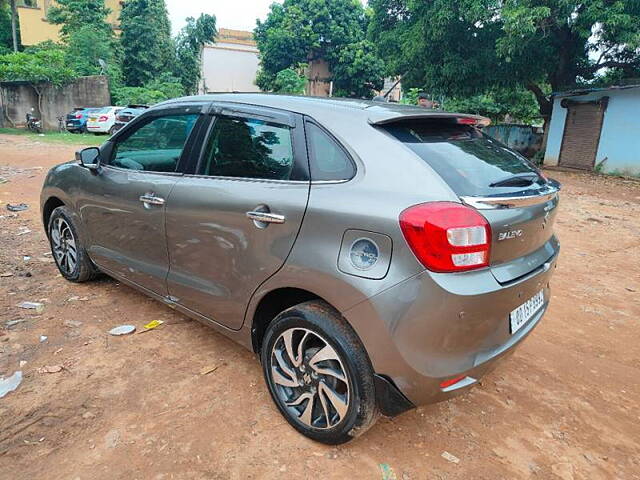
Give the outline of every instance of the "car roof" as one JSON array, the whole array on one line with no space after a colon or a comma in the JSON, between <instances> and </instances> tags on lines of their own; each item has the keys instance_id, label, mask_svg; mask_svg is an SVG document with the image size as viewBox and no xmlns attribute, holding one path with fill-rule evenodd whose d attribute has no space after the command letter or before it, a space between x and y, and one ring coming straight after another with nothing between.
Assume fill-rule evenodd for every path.
<instances>
[{"instance_id":1,"label":"car roof","mask_svg":"<svg viewBox=\"0 0 640 480\"><path fill-rule=\"evenodd\" d=\"M323 117L328 114L337 115L359 116L370 124L379 125L391 123L407 119L472 117L478 119L483 118L472 115L431 110L416 106L356 99L311 97L262 93L248 94L234 93L230 94L215 94L199 95L174 99L158 104L155 108L169 106L175 104L195 102L199 103L220 102L236 103L248 105L275 108L306 115L313 117Z\"/></svg>"}]
</instances>

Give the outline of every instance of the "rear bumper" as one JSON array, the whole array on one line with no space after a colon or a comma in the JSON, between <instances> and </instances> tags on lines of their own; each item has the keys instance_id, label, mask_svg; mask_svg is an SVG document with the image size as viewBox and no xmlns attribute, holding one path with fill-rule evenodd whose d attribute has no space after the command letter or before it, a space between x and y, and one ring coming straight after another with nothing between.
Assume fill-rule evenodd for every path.
<instances>
[{"instance_id":1,"label":"rear bumper","mask_svg":"<svg viewBox=\"0 0 640 480\"><path fill-rule=\"evenodd\" d=\"M83 129L85 125L82 121L75 119L73 120L67 120L66 123L66 128L68 131L72 131L81 130Z\"/></svg>"},{"instance_id":2,"label":"rear bumper","mask_svg":"<svg viewBox=\"0 0 640 480\"><path fill-rule=\"evenodd\" d=\"M91 132L100 133L106 133L108 132L110 127L109 125L105 125L87 124L87 130Z\"/></svg>"},{"instance_id":3,"label":"rear bumper","mask_svg":"<svg viewBox=\"0 0 640 480\"><path fill-rule=\"evenodd\" d=\"M434 403L454 396L466 390L493 368L500 359L510 354L541 320L548 306L550 295L549 280L556 266L557 253L544 269L506 285L499 284L489 269L461 274L437 274L425 271L375 296L343 313L363 341L376 373L390 379L413 405ZM509 313L542 290L545 296L545 305L513 336L510 331ZM460 376L468 378L448 388L440 388L441 382Z\"/></svg>"}]
</instances>

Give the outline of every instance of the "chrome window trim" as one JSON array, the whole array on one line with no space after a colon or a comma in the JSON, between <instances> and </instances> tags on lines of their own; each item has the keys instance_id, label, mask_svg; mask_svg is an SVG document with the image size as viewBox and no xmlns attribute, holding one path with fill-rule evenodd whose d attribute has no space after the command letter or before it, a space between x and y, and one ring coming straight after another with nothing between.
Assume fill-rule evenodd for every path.
<instances>
[{"instance_id":1,"label":"chrome window trim","mask_svg":"<svg viewBox=\"0 0 640 480\"><path fill-rule=\"evenodd\" d=\"M265 183L288 184L302 184L307 185L311 182L308 180L286 180L270 179L266 179L251 177L243 177L221 176L214 176L198 174L183 174L184 177L192 178L207 179L229 181L235 181L256 182Z\"/></svg>"},{"instance_id":2,"label":"chrome window trim","mask_svg":"<svg viewBox=\"0 0 640 480\"><path fill-rule=\"evenodd\" d=\"M479 210L493 209L516 208L536 205L547 202L557 197L560 189L554 186L548 186L545 190L533 195L515 196L500 196L484 197L462 196L460 198L462 202Z\"/></svg>"},{"instance_id":3,"label":"chrome window trim","mask_svg":"<svg viewBox=\"0 0 640 480\"><path fill-rule=\"evenodd\" d=\"M321 180L311 181L312 186L313 185L327 185L342 184L350 182L350 181L354 179L343 179L339 180Z\"/></svg>"},{"instance_id":4,"label":"chrome window trim","mask_svg":"<svg viewBox=\"0 0 640 480\"><path fill-rule=\"evenodd\" d=\"M197 174L183 174L183 177L219 180L242 181L268 183L286 184L325 185L342 184L350 182L353 179L331 180L320 180L316 181L302 180L287 180L267 179L263 179L251 177L241 177L219 176L213 176Z\"/></svg>"},{"instance_id":5,"label":"chrome window trim","mask_svg":"<svg viewBox=\"0 0 640 480\"><path fill-rule=\"evenodd\" d=\"M184 176L184 174L180 172L161 172L141 170L128 169L114 166L110 164L104 164L99 166L102 168L111 169L116 171L125 172L142 173L147 174L160 175L180 177Z\"/></svg>"}]
</instances>

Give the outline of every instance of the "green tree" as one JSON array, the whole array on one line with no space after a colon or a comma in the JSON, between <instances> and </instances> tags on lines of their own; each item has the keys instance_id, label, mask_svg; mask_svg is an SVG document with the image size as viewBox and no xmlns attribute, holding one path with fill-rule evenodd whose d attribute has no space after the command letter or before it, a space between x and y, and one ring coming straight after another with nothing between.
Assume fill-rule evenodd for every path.
<instances>
[{"instance_id":1,"label":"green tree","mask_svg":"<svg viewBox=\"0 0 640 480\"><path fill-rule=\"evenodd\" d=\"M66 53L69 65L80 75L95 75L100 74L103 70L100 64L99 59L110 65L113 58L113 43L105 40L103 33L96 31L91 25L81 27L70 34L68 38Z\"/></svg>"},{"instance_id":2,"label":"green tree","mask_svg":"<svg viewBox=\"0 0 640 480\"><path fill-rule=\"evenodd\" d=\"M171 37L171 28L166 7L165 0L127 0L123 6L120 18L122 32L121 43L123 54L122 71L125 84L129 86L142 86L150 82L162 72L172 72L175 59L174 43Z\"/></svg>"},{"instance_id":3,"label":"green tree","mask_svg":"<svg viewBox=\"0 0 640 480\"><path fill-rule=\"evenodd\" d=\"M42 95L46 89L65 85L75 79L77 75L72 68L67 65L65 51L61 48L37 48L30 51L12 53L0 56L0 81L20 81L27 82L34 90L38 99L38 113L42 114Z\"/></svg>"},{"instance_id":4,"label":"green tree","mask_svg":"<svg viewBox=\"0 0 640 480\"><path fill-rule=\"evenodd\" d=\"M50 22L60 25L61 37L68 47L66 51L67 61L78 75L93 75L101 73L102 69L99 60L112 64L115 41L112 28L107 21L107 17L110 11L105 5L104 0L60 0L48 10L47 17Z\"/></svg>"},{"instance_id":5,"label":"green tree","mask_svg":"<svg viewBox=\"0 0 640 480\"><path fill-rule=\"evenodd\" d=\"M60 33L63 39L67 40L73 33L78 31L84 27L91 27L98 33L107 36L107 41L111 39L112 31L111 26L107 23L106 19L111 10L105 6L104 0L56 0L56 3L51 6L47 13L47 19L50 23L61 25ZM105 41L104 37L101 41Z\"/></svg>"},{"instance_id":6,"label":"green tree","mask_svg":"<svg viewBox=\"0 0 640 480\"><path fill-rule=\"evenodd\" d=\"M640 63L640 2L615 0L461 0L454 2L447 0L370 0L372 18L369 28L369 37L378 44L381 53L394 73L404 74L404 85L426 87L429 91L450 96L471 96L502 88L514 90L527 89L535 96L540 114L547 120L551 113L552 105L549 94L580 82L592 80L602 67L619 69L629 75L635 74Z\"/></svg>"},{"instance_id":7,"label":"green tree","mask_svg":"<svg viewBox=\"0 0 640 480\"><path fill-rule=\"evenodd\" d=\"M515 90L499 89L487 93L466 97L455 97L445 99L442 106L446 111L467 113L481 115L489 118L495 123L502 122L506 116L511 117L511 122L532 123L540 119L540 114L536 100L532 93L523 89Z\"/></svg>"},{"instance_id":8,"label":"green tree","mask_svg":"<svg viewBox=\"0 0 640 480\"><path fill-rule=\"evenodd\" d=\"M8 53L11 51L18 51L20 42L19 39L19 28L17 16L17 0L0 0L0 54Z\"/></svg>"},{"instance_id":9,"label":"green tree","mask_svg":"<svg viewBox=\"0 0 640 480\"><path fill-rule=\"evenodd\" d=\"M201 59L202 49L205 43L214 41L217 34L216 25L216 17L211 15L202 14L197 19L190 17L186 19L186 24L178 35L175 42L176 48L176 64L175 75L180 79L185 91L189 94L193 94L197 92L199 82L201 78Z\"/></svg>"},{"instance_id":10,"label":"green tree","mask_svg":"<svg viewBox=\"0 0 640 480\"><path fill-rule=\"evenodd\" d=\"M282 4L274 3L265 22L258 21L254 33L260 52L261 70L256 82L263 90L274 90L277 72L319 59L325 59L329 64L337 93L345 95L364 96L371 96L373 89L381 88L383 83L383 64L377 57L373 44L366 41L365 36L368 19L360 0L285 0Z\"/></svg>"},{"instance_id":11,"label":"green tree","mask_svg":"<svg viewBox=\"0 0 640 480\"><path fill-rule=\"evenodd\" d=\"M277 93L283 93L301 95L305 93L306 81L305 77L292 68L287 68L277 73L273 84L273 91Z\"/></svg>"},{"instance_id":12,"label":"green tree","mask_svg":"<svg viewBox=\"0 0 640 480\"><path fill-rule=\"evenodd\" d=\"M166 73L161 75L156 79L141 87L134 87L118 85L112 88L112 99L114 103L118 105L141 104L152 105L170 99L183 96L185 93L184 88L178 79Z\"/></svg>"}]
</instances>

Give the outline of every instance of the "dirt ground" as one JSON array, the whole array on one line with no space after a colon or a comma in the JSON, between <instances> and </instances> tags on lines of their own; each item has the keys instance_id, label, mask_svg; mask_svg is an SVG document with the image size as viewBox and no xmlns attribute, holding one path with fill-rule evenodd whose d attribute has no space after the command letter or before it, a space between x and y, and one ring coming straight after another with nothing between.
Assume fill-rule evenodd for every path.
<instances>
[{"instance_id":1,"label":"dirt ground","mask_svg":"<svg viewBox=\"0 0 640 480\"><path fill-rule=\"evenodd\" d=\"M419 408L394 419L382 419L360 439L335 449L302 438L279 416L264 385L256 357L217 333L110 279L76 286L61 279L53 264L39 217L39 191L49 167L72 158L73 147L41 144L17 137L0 136L0 191L0 377L22 370L24 378L17 390L0 399L0 478L5 479L258 479L267 478L468 479L532 478L551 479L640 479L640 182L577 173L547 172L565 185L556 230L563 245L558 270L552 282L553 297L546 318L516 353L470 393L445 403ZM157 330L120 338L105 335L111 327L127 322L140 327L156 318L166 323ZM16 307L21 301L38 301L46 304L42 313ZM11 215L4 204L28 202L29 210ZM42 367L64 367L58 373L45 373ZM443 457L444 451L458 458L458 464ZM7 321L25 320L8 328Z\"/></svg>"}]
</instances>

